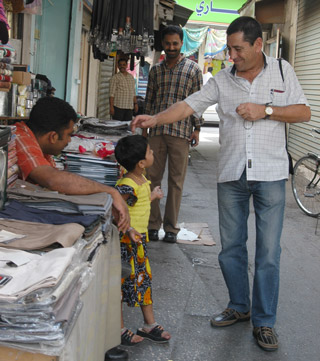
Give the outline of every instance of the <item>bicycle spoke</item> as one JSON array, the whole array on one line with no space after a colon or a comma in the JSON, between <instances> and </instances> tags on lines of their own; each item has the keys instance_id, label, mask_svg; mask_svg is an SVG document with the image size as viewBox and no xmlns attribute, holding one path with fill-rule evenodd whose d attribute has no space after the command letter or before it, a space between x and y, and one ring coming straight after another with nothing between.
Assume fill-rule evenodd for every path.
<instances>
[{"instance_id":1,"label":"bicycle spoke","mask_svg":"<svg viewBox=\"0 0 320 361\"><path fill-rule=\"evenodd\" d=\"M318 216L320 213L320 187L319 183L320 179L319 170L320 172L319 165L320 163L318 157L309 155L311 156L306 156L298 160L294 168L294 173L292 177L292 187L295 198L299 207L307 214L311 216Z\"/></svg>"}]
</instances>

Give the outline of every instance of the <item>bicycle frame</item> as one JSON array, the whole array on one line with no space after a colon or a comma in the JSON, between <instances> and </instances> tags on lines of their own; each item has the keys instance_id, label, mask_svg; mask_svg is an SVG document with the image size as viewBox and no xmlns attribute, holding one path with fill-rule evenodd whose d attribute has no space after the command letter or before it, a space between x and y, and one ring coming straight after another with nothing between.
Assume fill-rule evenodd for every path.
<instances>
[{"instance_id":1,"label":"bicycle frame","mask_svg":"<svg viewBox=\"0 0 320 361\"><path fill-rule=\"evenodd\" d=\"M312 183L313 185L313 189L314 188L317 186L320 181L320 175L316 183L313 184L313 183L318 174L318 172L320 164L320 158L317 154L313 153L306 153L310 156L312 156L316 158L317 160L317 166L316 171L314 175L314 176L310 182L307 186L307 188L311 188ZM320 192L316 192L319 193L320 195Z\"/></svg>"}]
</instances>

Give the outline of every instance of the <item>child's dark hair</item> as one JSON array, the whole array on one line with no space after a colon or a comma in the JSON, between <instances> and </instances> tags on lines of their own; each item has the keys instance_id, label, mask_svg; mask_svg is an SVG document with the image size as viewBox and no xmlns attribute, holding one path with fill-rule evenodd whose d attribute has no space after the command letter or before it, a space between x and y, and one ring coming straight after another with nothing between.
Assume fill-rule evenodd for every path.
<instances>
[{"instance_id":1,"label":"child's dark hair","mask_svg":"<svg viewBox=\"0 0 320 361\"><path fill-rule=\"evenodd\" d=\"M146 138L140 135L132 135L120 139L117 144L115 148L115 156L119 164L123 166L127 171L131 171L135 169L136 164L141 160L145 159L146 154L147 150L148 142Z\"/></svg>"}]
</instances>

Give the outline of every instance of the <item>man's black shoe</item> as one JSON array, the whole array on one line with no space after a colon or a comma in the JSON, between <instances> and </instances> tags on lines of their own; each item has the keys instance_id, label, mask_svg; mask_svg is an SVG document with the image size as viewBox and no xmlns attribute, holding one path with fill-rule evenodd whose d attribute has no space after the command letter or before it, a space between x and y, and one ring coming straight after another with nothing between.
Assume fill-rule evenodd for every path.
<instances>
[{"instance_id":1,"label":"man's black shoe","mask_svg":"<svg viewBox=\"0 0 320 361\"><path fill-rule=\"evenodd\" d=\"M276 334L273 328L269 327L261 326L263 327L254 327L253 331L253 335L255 338L258 344L263 350L268 351L274 351L278 349L278 339Z\"/></svg>"},{"instance_id":2,"label":"man's black shoe","mask_svg":"<svg viewBox=\"0 0 320 361\"><path fill-rule=\"evenodd\" d=\"M159 239L158 230L152 230L152 229L148 231L148 236L150 241L159 241Z\"/></svg>"},{"instance_id":3,"label":"man's black shoe","mask_svg":"<svg viewBox=\"0 0 320 361\"><path fill-rule=\"evenodd\" d=\"M233 309L227 308L221 313L213 318L210 322L212 327L222 327L231 325L237 322L249 321L250 319L250 311L246 313L242 313L237 311Z\"/></svg>"},{"instance_id":4,"label":"man's black shoe","mask_svg":"<svg viewBox=\"0 0 320 361\"><path fill-rule=\"evenodd\" d=\"M123 361L128 359L128 352L117 347L114 347L106 352L105 357L105 361L110 360L114 360Z\"/></svg>"},{"instance_id":5,"label":"man's black shoe","mask_svg":"<svg viewBox=\"0 0 320 361\"><path fill-rule=\"evenodd\" d=\"M171 232L166 232L164 237L163 240L165 242L172 243L176 243L177 239L177 235Z\"/></svg>"}]
</instances>

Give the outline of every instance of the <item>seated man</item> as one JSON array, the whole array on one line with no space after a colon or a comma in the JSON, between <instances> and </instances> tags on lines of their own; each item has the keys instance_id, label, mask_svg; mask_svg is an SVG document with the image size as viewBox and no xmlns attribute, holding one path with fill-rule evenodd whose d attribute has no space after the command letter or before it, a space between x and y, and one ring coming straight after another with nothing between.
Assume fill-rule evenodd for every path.
<instances>
[{"instance_id":1,"label":"seated man","mask_svg":"<svg viewBox=\"0 0 320 361\"><path fill-rule=\"evenodd\" d=\"M70 142L77 116L71 105L61 99L53 97L46 97L39 100L33 108L30 114L30 119L26 122L19 122L15 124L16 128L16 147L21 179L38 184L51 190L70 195L85 195L103 192L110 194L113 199L113 208L116 212L116 216L118 228L121 232L126 232L130 225L130 219L127 206L120 194L116 189L69 172L56 169L52 155L59 155L64 147ZM119 359L119 357L127 358L127 352L116 347L107 352L106 359Z\"/></svg>"},{"instance_id":2,"label":"seated man","mask_svg":"<svg viewBox=\"0 0 320 361\"><path fill-rule=\"evenodd\" d=\"M121 196L116 189L69 172L56 169L52 155L59 155L64 147L70 142L77 116L71 105L61 99L52 97L46 97L39 100L33 108L30 115L30 119L26 122L19 122L15 124L17 131L16 146L17 150L18 164L20 171L20 177L25 180L38 184L51 190L70 195L87 195L101 192L105 192L111 195L113 199L113 206L118 214L118 227L120 231L125 231L129 228L130 220L127 207Z\"/></svg>"}]
</instances>

